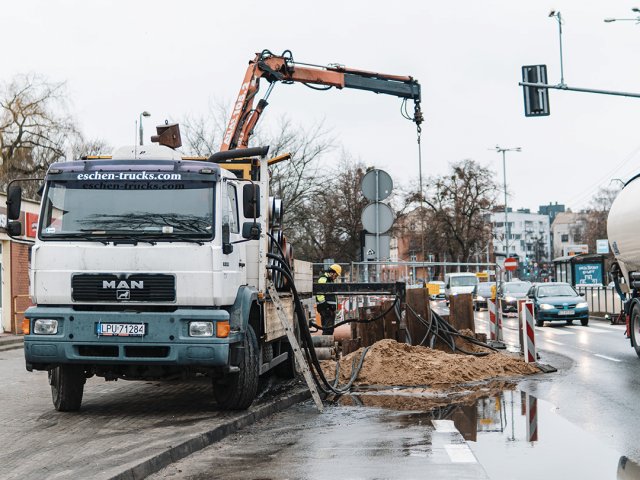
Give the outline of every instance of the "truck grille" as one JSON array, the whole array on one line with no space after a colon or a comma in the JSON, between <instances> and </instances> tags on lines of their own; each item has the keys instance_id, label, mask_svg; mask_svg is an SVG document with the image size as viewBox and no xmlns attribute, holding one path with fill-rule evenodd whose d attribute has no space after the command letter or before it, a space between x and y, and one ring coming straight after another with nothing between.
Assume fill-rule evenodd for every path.
<instances>
[{"instance_id":1,"label":"truck grille","mask_svg":"<svg viewBox=\"0 0 640 480\"><path fill-rule=\"evenodd\" d=\"M125 303L130 302L174 302L176 297L175 280L174 275L156 274L141 274L127 275L105 274L77 274L72 276L72 297L73 301L89 302L88 301Z\"/></svg>"}]
</instances>

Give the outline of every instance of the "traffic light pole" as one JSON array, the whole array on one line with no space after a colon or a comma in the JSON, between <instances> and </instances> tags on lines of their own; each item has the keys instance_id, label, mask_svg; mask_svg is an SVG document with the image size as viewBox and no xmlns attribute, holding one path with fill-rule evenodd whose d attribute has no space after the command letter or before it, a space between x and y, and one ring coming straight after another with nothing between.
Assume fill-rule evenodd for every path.
<instances>
[{"instance_id":1,"label":"traffic light pole","mask_svg":"<svg viewBox=\"0 0 640 480\"><path fill-rule=\"evenodd\" d=\"M571 91L587 93L591 93L607 95L619 96L636 98L640 98L640 93L624 92L604 90L583 88L574 87L570 87L562 84L558 85L553 85L541 83L519 82L519 86L536 88L551 89Z\"/></svg>"}]
</instances>

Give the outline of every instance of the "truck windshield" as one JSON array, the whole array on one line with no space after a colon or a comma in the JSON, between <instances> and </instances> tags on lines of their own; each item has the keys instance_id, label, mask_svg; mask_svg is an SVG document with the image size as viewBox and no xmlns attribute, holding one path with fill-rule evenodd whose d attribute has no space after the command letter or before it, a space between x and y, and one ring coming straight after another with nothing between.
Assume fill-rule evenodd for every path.
<instances>
[{"instance_id":1,"label":"truck windshield","mask_svg":"<svg viewBox=\"0 0 640 480\"><path fill-rule=\"evenodd\" d=\"M128 237L148 237L158 241L180 238L211 239L214 231L214 181L185 180L156 182L152 181L133 182L129 181L71 181L53 181L48 184L46 197L43 201L40 235L41 239L55 239L93 236L105 239L124 235Z\"/></svg>"},{"instance_id":2,"label":"truck windshield","mask_svg":"<svg viewBox=\"0 0 640 480\"><path fill-rule=\"evenodd\" d=\"M478 278L473 275L469 276L455 276L451 277L450 282L451 287L459 287L474 286L478 284Z\"/></svg>"}]
</instances>

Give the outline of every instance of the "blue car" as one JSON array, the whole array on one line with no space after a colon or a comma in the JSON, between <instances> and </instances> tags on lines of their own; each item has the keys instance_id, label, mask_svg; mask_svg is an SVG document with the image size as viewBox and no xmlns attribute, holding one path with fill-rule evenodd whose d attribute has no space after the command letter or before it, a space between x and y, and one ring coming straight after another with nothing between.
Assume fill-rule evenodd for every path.
<instances>
[{"instance_id":1,"label":"blue car","mask_svg":"<svg viewBox=\"0 0 640 480\"><path fill-rule=\"evenodd\" d=\"M587 326L589 319L589 310L588 305L584 298L577 293L572 286L566 283L557 282L555 283L543 283L534 285L526 295L534 301L534 311L536 326L542 327L545 321L564 321L568 324L572 324L574 320L580 320L582 326Z\"/></svg>"}]
</instances>

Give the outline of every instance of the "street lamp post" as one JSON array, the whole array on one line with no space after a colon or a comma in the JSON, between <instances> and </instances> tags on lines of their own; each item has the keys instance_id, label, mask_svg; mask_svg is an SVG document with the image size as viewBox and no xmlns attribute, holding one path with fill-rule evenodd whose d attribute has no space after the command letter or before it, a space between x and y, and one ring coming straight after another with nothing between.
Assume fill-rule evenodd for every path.
<instances>
[{"instance_id":1,"label":"street lamp post","mask_svg":"<svg viewBox=\"0 0 640 480\"><path fill-rule=\"evenodd\" d=\"M142 117L149 117L152 115L147 111L142 111L144 112L140 113L139 120L139 143L142 147L143 143L143 130Z\"/></svg>"},{"instance_id":2,"label":"street lamp post","mask_svg":"<svg viewBox=\"0 0 640 480\"><path fill-rule=\"evenodd\" d=\"M509 257L509 247L510 229L508 221L507 195L506 176L506 152L520 152L522 147L508 148L502 148L496 145L495 150L502 154L503 166L503 177L504 199L505 227L505 259Z\"/></svg>"},{"instance_id":3,"label":"street lamp post","mask_svg":"<svg viewBox=\"0 0 640 480\"><path fill-rule=\"evenodd\" d=\"M635 24L640 24L640 15L639 15L634 18L605 18L604 21L606 23L610 23L618 21L633 21L637 23ZM632 12L636 13L636 14L640 13L640 8L631 8Z\"/></svg>"}]
</instances>

